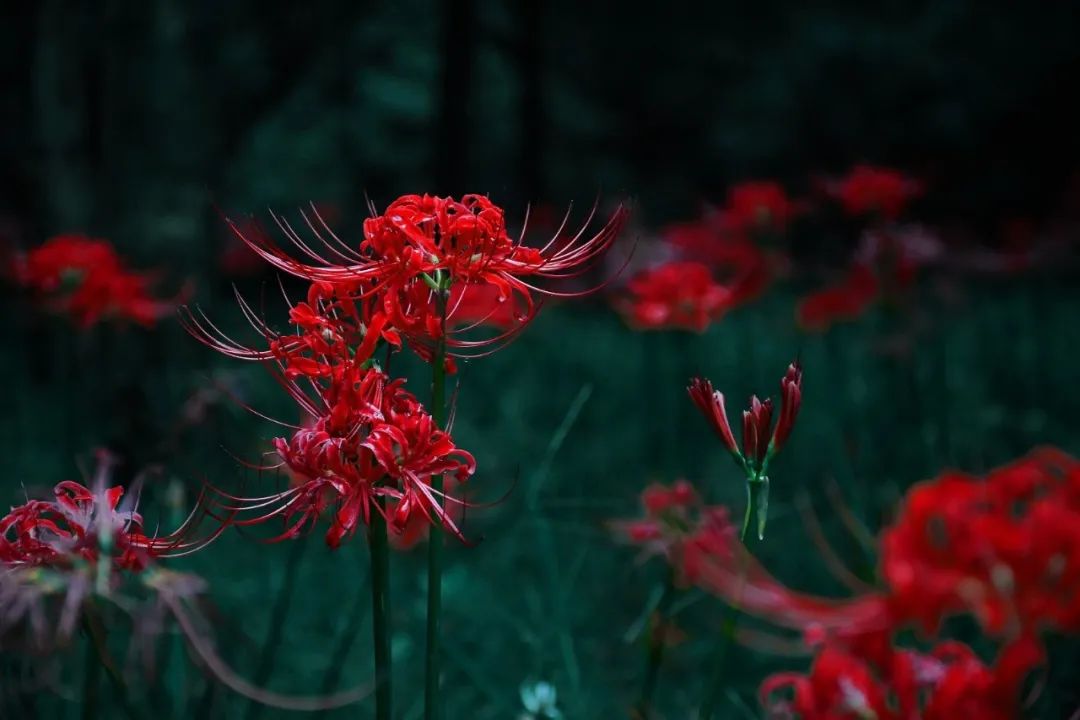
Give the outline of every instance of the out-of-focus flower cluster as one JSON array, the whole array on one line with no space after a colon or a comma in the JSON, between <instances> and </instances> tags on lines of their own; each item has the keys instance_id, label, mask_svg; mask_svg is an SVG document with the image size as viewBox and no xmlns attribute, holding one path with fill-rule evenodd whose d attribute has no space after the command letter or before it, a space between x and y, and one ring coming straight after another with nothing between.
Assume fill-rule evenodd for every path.
<instances>
[{"instance_id":1,"label":"out-of-focus flower cluster","mask_svg":"<svg viewBox=\"0 0 1080 720\"><path fill-rule=\"evenodd\" d=\"M36 294L49 310L69 316L80 327L89 327L104 319L112 318L131 321L147 327L152 326L162 317L172 313L187 289L176 298L165 300L154 297L151 292L156 279L153 273L140 273L128 269L113 246L106 240L77 235L60 235L16 258L14 272L16 281Z\"/></svg>"},{"instance_id":2,"label":"out-of-focus flower cluster","mask_svg":"<svg viewBox=\"0 0 1080 720\"><path fill-rule=\"evenodd\" d=\"M934 719L962 717L1009 718L1018 716L1023 684L1030 672L1046 663L1039 636L1046 632L1076 633L1080 626L1080 462L1054 449L1041 449L982 478L950 472L911 488L895 521L880 535L882 588L844 600L831 600L794 592L767 573L739 542L723 513L711 514L680 546L681 575L750 615L799 632L816 657L807 675L785 673L768 678L762 686L762 701L771 717L810 720L833 718ZM998 642L997 658L988 665L965 645L939 637L944 619L961 614L973 616L986 636ZM927 651L898 647L900 632L914 626L933 640Z\"/></svg>"},{"instance_id":3,"label":"out-of-focus flower cluster","mask_svg":"<svg viewBox=\"0 0 1080 720\"><path fill-rule=\"evenodd\" d=\"M965 250L963 238L947 236L945 231L909 222L911 205L926 193L925 183L898 170L864 164L854 166L843 176L814 180L807 198L793 198L778 181L753 180L732 185L721 205L707 207L699 218L669 224L650 234L638 256L644 258L623 286L612 294L612 305L633 329L703 332L733 311L761 297L771 287L794 276L821 275L826 278L819 289L804 293L795 306L795 322L805 331L825 331L835 323L853 320L875 307L907 308L920 275L931 267L981 272L1011 272L1030 265L1034 256L1030 233L1007 230L1001 249Z\"/></svg>"}]
</instances>

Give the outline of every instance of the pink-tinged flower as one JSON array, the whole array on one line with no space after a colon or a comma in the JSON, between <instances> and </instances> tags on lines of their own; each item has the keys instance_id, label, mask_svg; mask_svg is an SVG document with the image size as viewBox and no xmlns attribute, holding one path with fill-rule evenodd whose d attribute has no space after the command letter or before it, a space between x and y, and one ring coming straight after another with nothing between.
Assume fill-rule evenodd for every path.
<instances>
[{"instance_id":1,"label":"pink-tinged flower","mask_svg":"<svg viewBox=\"0 0 1080 720\"><path fill-rule=\"evenodd\" d=\"M702 332L713 322L720 318L731 306L732 294L731 290L715 281L708 267L698 262L672 262L643 272L629 282L626 296L616 300L616 307L632 327L639 329L677 329Z\"/></svg>"},{"instance_id":2,"label":"pink-tinged flower","mask_svg":"<svg viewBox=\"0 0 1080 720\"><path fill-rule=\"evenodd\" d=\"M933 631L950 615L970 612L990 636L1008 637L1047 628L1073 632L1080 630L1080 463L1059 451L1045 448L979 478L959 473L948 473L909 490L897 521L882 535L882 572L891 592L896 614Z\"/></svg>"},{"instance_id":3,"label":"pink-tinged flower","mask_svg":"<svg viewBox=\"0 0 1080 720\"><path fill-rule=\"evenodd\" d=\"M155 278L150 274L133 272L125 268L114 248L108 241L77 235L63 235L52 238L17 261L16 276L20 283L37 293L51 310L68 315L81 327L90 327L101 319L110 317L133 321L144 326L153 326L160 317L171 313L182 297L164 300L153 297L150 292ZM191 290L185 289L180 296L186 296Z\"/></svg>"},{"instance_id":4,"label":"pink-tinged flower","mask_svg":"<svg viewBox=\"0 0 1080 720\"><path fill-rule=\"evenodd\" d=\"M766 232L783 233L797 212L797 206L788 196L780 184L772 181L749 181L735 185L729 190L723 211L736 231L744 233Z\"/></svg>"},{"instance_id":5,"label":"pink-tinged flower","mask_svg":"<svg viewBox=\"0 0 1080 720\"><path fill-rule=\"evenodd\" d=\"M145 534L141 516L132 509L119 509L124 490L119 486L105 489L112 462L102 453L99 462L94 491L74 481L62 481L54 487L54 500L31 500L14 508L0 520L0 564L6 567L66 567L78 562L97 563L103 554L119 569L141 571L154 558L166 555L185 554L209 542L213 537L196 542L189 539L194 515L177 531L166 537L150 537Z\"/></svg>"},{"instance_id":6,"label":"pink-tinged flower","mask_svg":"<svg viewBox=\"0 0 1080 720\"><path fill-rule=\"evenodd\" d=\"M922 195L925 187L921 182L893 169L864 165L859 165L852 168L845 178L825 184L826 191L839 202L847 213L854 216L877 215L886 220L896 220L903 212L911 200Z\"/></svg>"},{"instance_id":7,"label":"pink-tinged flower","mask_svg":"<svg viewBox=\"0 0 1080 720\"><path fill-rule=\"evenodd\" d=\"M878 298L880 285L874 271L866 265L858 264L853 267L839 284L816 292L806 296L799 301L796 310L797 323L806 330L823 331L835 322L853 320L862 315Z\"/></svg>"},{"instance_id":8,"label":"pink-tinged flower","mask_svg":"<svg viewBox=\"0 0 1080 720\"><path fill-rule=\"evenodd\" d=\"M688 582L717 595L743 612L782 627L800 631L810 638L838 637L849 643L872 646L873 640L891 629L892 622L886 597L883 593L870 593L850 599L830 599L793 591L767 572L739 540L726 508L714 508L697 523L688 537L683 538L674 568Z\"/></svg>"},{"instance_id":9,"label":"pink-tinged flower","mask_svg":"<svg viewBox=\"0 0 1080 720\"><path fill-rule=\"evenodd\" d=\"M642 547L646 556L663 555L677 569L682 567L682 546L697 530L703 520L715 512L727 513L725 508L705 507L692 485L685 480L679 480L669 486L657 483L649 485L641 494L640 500L644 516L638 519L609 521L608 525L613 534L622 541Z\"/></svg>"}]
</instances>

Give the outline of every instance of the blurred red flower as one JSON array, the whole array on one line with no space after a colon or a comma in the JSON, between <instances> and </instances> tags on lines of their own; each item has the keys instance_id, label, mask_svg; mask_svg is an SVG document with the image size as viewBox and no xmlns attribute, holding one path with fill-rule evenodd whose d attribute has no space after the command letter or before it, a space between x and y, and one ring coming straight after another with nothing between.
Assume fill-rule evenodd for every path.
<instances>
[{"instance_id":1,"label":"blurred red flower","mask_svg":"<svg viewBox=\"0 0 1080 720\"><path fill-rule=\"evenodd\" d=\"M152 274L134 272L125 268L121 259L109 241L78 235L63 235L52 238L17 260L16 275L19 282L42 297L47 307L70 316L79 326L88 327L107 317L131 320L144 326L153 326L159 318L171 313L181 298L166 300L156 299L149 293L155 279Z\"/></svg>"},{"instance_id":2,"label":"blurred red flower","mask_svg":"<svg viewBox=\"0 0 1080 720\"><path fill-rule=\"evenodd\" d=\"M672 262L641 272L628 283L626 296L616 299L616 307L631 326L637 329L676 329L704 332L710 324L720 318L731 306L732 291L714 280L708 266L697 262Z\"/></svg>"},{"instance_id":3,"label":"blurred red flower","mask_svg":"<svg viewBox=\"0 0 1080 720\"><path fill-rule=\"evenodd\" d=\"M856 165L844 178L825 184L825 191L837 200L848 214L855 216L877 215L886 220L896 220L903 212L911 200L923 194L925 188L921 182L894 169L864 165Z\"/></svg>"},{"instance_id":4,"label":"blurred red flower","mask_svg":"<svg viewBox=\"0 0 1080 720\"><path fill-rule=\"evenodd\" d=\"M796 319L801 328L808 330L824 331L835 322L855 319L862 315L877 299L879 291L879 282L872 268L862 264L858 264L851 268L840 283L805 296L798 303L796 309Z\"/></svg>"},{"instance_id":5,"label":"blurred red flower","mask_svg":"<svg viewBox=\"0 0 1080 720\"><path fill-rule=\"evenodd\" d=\"M783 233L797 212L797 207L780 184L772 181L747 181L733 186L728 192L725 206L722 211L726 215L731 227L739 232L749 234L760 232Z\"/></svg>"}]
</instances>

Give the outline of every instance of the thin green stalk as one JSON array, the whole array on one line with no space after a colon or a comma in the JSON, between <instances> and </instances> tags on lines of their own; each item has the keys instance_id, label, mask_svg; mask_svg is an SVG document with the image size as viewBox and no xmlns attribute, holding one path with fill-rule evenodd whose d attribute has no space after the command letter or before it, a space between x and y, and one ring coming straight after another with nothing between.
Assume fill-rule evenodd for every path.
<instances>
[{"instance_id":1,"label":"thin green stalk","mask_svg":"<svg viewBox=\"0 0 1080 720\"><path fill-rule=\"evenodd\" d=\"M389 554L386 521L379 511L372 513L369 543L371 558L373 636L376 677L375 700L376 708L375 715L377 720L390 720L392 716L392 694L389 613ZM380 507L384 506L384 499L379 497L376 501Z\"/></svg>"},{"instance_id":2,"label":"thin green stalk","mask_svg":"<svg viewBox=\"0 0 1080 720\"><path fill-rule=\"evenodd\" d=\"M264 686L269 679L274 667L278 649L282 641L293 596L297 577L305 551L309 541L309 535L293 540L289 551L284 574L271 615L270 626L260 654L259 662L252 682L259 687ZM267 705L252 700L248 706L247 720L255 720L262 714Z\"/></svg>"},{"instance_id":3,"label":"thin green stalk","mask_svg":"<svg viewBox=\"0 0 1080 720\"><path fill-rule=\"evenodd\" d=\"M439 713L440 659L441 584L442 576L443 532L439 523L432 523L428 546L428 590L425 667L425 720L437 720ZM445 335L446 307L448 291L438 282L439 288L435 293L437 311L440 317L441 333L436 343L432 360L432 371L433 375L431 413L437 427L443 430L446 420L445 380L446 340ZM441 475L431 477L431 488L437 502L442 503L443 479Z\"/></svg>"},{"instance_id":4,"label":"thin green stalk","mask_svg":"<svg viewBox=\"0 0 1080 720\"><path fill-rule=\"evenodd\" d=\"M746 577L745 546L740 539L741 550L744 554L740 556L739 580L733 601L725 608L725 612L712 662L713 669L698 716L698 720L711 720L722 692L724 677L727 670L727 656L729 647L733 639L740 610L741 598ZM742 534L745 538L745 526Z\"/></svg>"},{"instance_id":5,"label":"thin green stalk","mask_svg":"<svg viewBox=\"0 0 1080 720\"><path fill-rule=\"evenodd\" d=\"M95 643L87 627L86 647L84 661L81 716L83 720L93 720L97 715L101 669L101 661Z\"/></svg>"},{"instance_id":6,"label":"thin green stalk","mask_svg":"<svg viewBox=\"0 0 1080 720\"><path fill-rule=\"evenodd\" d=\"M654 611L653 616L655 622L649 632L648 641L649 650L645 674L638 704L639 717L643 720L648 720L651 715L652 698L658 682L660 668L663 661L665 646L665 625L667 621L667 613L676 592L674 581L674 570L669 567L666 573L662 595Z\"/></svg>"},{"instance_id":7,"label":"thin green stalk","mask_svg":"<svg viewBox=\"0 0 1080 720\"><path fill-rule=\"evenodd\" d=\"M83 609L83 628L87 635L88 644L86 658L86 673L84 677L82 718L96 718L99 695L100 669L104 669L111 683L125 715L132 720L138 720L139 716L129 697L126 683L120 671L116 666L107 649L104 625L92 601L87 601Z\"/></svg>"}]
</instances>

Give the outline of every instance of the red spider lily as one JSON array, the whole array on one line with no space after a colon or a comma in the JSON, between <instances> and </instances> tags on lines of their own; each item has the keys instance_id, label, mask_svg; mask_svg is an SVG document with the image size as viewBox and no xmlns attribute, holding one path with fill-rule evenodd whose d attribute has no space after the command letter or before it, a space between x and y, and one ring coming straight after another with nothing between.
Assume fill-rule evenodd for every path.
<instances>
[{"instance_id":1,"label":"red spider lily","mask_svg":"<svg viewBox=\"0 0 1080 720\"><path fill-rule=\"evenodd\" d=\"M677 329L704 332L710 323L720 318L731 306L732 294L731 290L715 281L708 267L698 262L672 262L639 274L630 281L627 288L628 296L616 301L616 306L631 326L640 329Z\"/></svg>"},{"instance_id":2,"label":"red spider lily","mask_svg":"<svg viewBox=\"0 0 1080 720\"><path fill-rule=\"evenodd\" d=\"M326 535L327 544L335 548L362 523L369 524L372 511L382 513L393 530L402 534L415 516L440 525L463 540L463 534L440 498L450 505L464 505L464 501L431 488L431 477L448 473L463 483L476 470L473 456L455 446L448 433L438 429L417 400L402 387L402 381L390 381L378 368L364 369L352 363L348 368L336 368L327 385L314 385L317 397L311 398L289 381L290 391L315 418L309 427L297 428L291 437L274 439L275 450L295 478L290 489L264 497L238 497L219 491L222 507L239 515L233 524L253 525L281 516L287 527L275 540L295 537L330 509L335 509L332 524ZM382 497L390 502L390 511L374 501Z\"/></svg>"},{"instance_id":3,"label":"red spider lily","mask_svg":"<svg viewBox=\"0 0 1080 720\"><path fill-rule=\"evenodd\" d=\"M807 636L843 637L846 641L864 643L890 628L891 618L884 594L873 593L853 599L833 600L792 591L768 573L753 557L739 540L726 508L716 508L694 527L693 532L682 541L681 564L674 567L689 582L718 595L747 613L767 620L779 626L803 631Z\"/></svg>"},{"instance_id":4,"label":"red spider lily","mask_svg":"<svg viewBox=\"0 0 1080 720\"><path fill-rule=\"evenodd\" d=\"M843 208L849 215L860 216L876 214L886 220L895 220L902 214L910 200L923 195L924 187L921 182L893 169L864 165L859 165L852 168L844 178L825 185L826 192L840 202Z\"/></svg>"},{"instance_id":5,"label":"red spider lily","mask_svg":"<svg viewBox=\"0 0 1080 720\"><path fill-rule=\"evenodd\" d=\"M508 234L503 210L482 195L465 195L459 200L426 195L405 195L394 201L381 215L374 213L364 224L364 240L354 249L335 236L317 213L303 217L316 238L326 246L326 255L318 255L283 218L275 218L282 230L313 263L298 261L261 234L246 234L234 223L230 223L235 233L275 267L308 280L351 283L360 280L373 280L378 288L405 285L424 278L430 283L445 275L447 287L456 282L497 286L503 299L518 294L526 308L532 309L531 292L551 295L582 294L558 292L531 284L522 278L558 280L577 276L588 270L613 243L627 215L621 206L597 235L586 236L587 222L578 233L560 242L559 236L541 248L530 248Z\"/></svg>"},{"instance_id":6,"label":"red spider lily","mask_svg":"<svg viewBox=\"0 0 1080 720\"><path fill-rule=\"evenodd\" d=\"M70 315L81 327L89 327L105 317L115 317L130 320L147 327L154 325L159 318L172 312L179 299L159 300L149 293L154 280L152 275L127 270L109 241L77 235L55 236L19 260L15 273L20 283L43 296L51 309Z\"/></svg>"},{"instance_id":7,"label":"red spider lily","mask_svg":"<svg viewBox=\"0 0 1080 720\"><path fill-rule=\"evenodd\" d=\"M119 510L119 504L124 492L121 486L104 489L104 481L109 468L108 460L101 459L96 483L102 488L95 492L74 481L65 481L55 485L53 501L31 500L14 508L0 520L0 563L7 567L30 566L68 566L78 560L96 564L103 553L120 569L140 571L155 557L183 554L203 545L213 538L194 543L184 539L190 523L168 537L149 537L144 533L142 517L133 510Z\"/></svg>"},{"instance_id":8,"label":"red spider lily","mask_svg":"<svg viewBox=\"0 0 1080 720\"><path fill-rule=\"evenodd\" d=\"M749 181L735 185L729 190L723 211L731 224L736 230L743 233L766 232L782 233L796 214L797 207L788 196L780 184L772 181Z\"/></svg>"},{"instance_id":9,"label":"red spider lily","mask_svg":"<svg viewBox=\"0 0 1080 720\"><path fill-rule=\"evenodd\" d=\"M704 506L699 495L690 483L680 479L670 486L654 483L643 490L640 500L645 517L639 519L610 521L607 525L617 538L643 548L646 556L658 554L665 556L675 569L683 567L682 546L714 512L727 514L726 508Z\"/></svg>"},{"instance_id":10,"label":"red spider lily","mask_svg":"<svg viewBox=\"0 0 1080 720\"><path fill-rule=\"evenodd\" d=\"M842 282L837 285L813 293L801 299L796 308L797 323L806 330L824 331L834 322L856 319L872 305L878 297L880 284L873 270L866 265L858 264L852 268Z\"/></svg>"},{"instance_id":11,"label":"red spider lily","mask_svg":"<svg viewBox=\"0 0 1080 720\"><path fill-rule=\"evenodd\" d=\"M693 378L687 390L691 398L740 465L757 475L764 472L771 456L780 451L793 429L801 404L802 369L797 363L791 363L781 381L781 408L778 420L774 428L772 423L773 405L771 398L761 401L756 395L751 397L749 409L743 413L742 450L738 446L726 415L723 393L715 390L709 379Z\"/></svg>"},{"instance_id":12,"label":"red spider lily","mask_svg":"<svg viewBox=\"0 0 1080 720\"><path fill-rule=\"evenodd\" d=\"M989 720L1010 720L1019 716L1021 684L1028 673L1043 661L1042 651L1034 640L1027 638L1004 648L993 667L986 666L969 647L957 642L942 642L927 654L890 648L884 657L873 661L834 646L826 646L819 652L808 675L781 673L767 678L760 688L761 701L769 717L804 720L858 720L868 718L879 720L949 720L955 718L985 718Z\"/></svg>"},{"instance_id":13,"label":"red spider lily","mask_svg":"<svg viewBox=\"0 0 1080 720\"><path fill-rule=\"evenodd\" d=\"M669 226L661 231L662 238L688 260L701 263L710 268L714 276L729 292L726 306L729 311L759 297L771 283L778 264L782 264L783 259L775 253L768 255L751 240L746 232L733 223L727 213L717 213L715 217L702 221Z\"/></svg>"},{"instance_id":14,"label":"red spider lily","mask_svg":"<svg viewBox=\"0 0 1080 720\"><path fill-rule=\"evenodd\" d=\"M898 520L882 536L882 568L898 615L934 630L947 615L970 611L989 635L1010 637L1032 630L1050 627L1071 632L1080 627L1080 462L1056 450L1044 449L993 471L983 479L951 472L909 490Z\"/></svg>"},{"instance_id":15,"label":"red spider lily","mask_svg":"<svg viewBox=\"0 0 1080 720\"><path fill-rule=\"evenodd\" d=\"M746 475L748 499L742 534L746 534L752 506L757 504L758 534L762 539L767 519L769 480L767 473L769 464L774 455L780 451L793 429L801 403L802 369L794 362L788 368L781 382L781 410L774 428L772 423L773 405L771 398L761 402L756 395L751 397L749 409L743 412L742 435L742 450L737 446L726 412L723 393L714 390L710 381L700 378L693 378L687 389L691 399L703 414Z\"/></svg>"}]
</instances>

